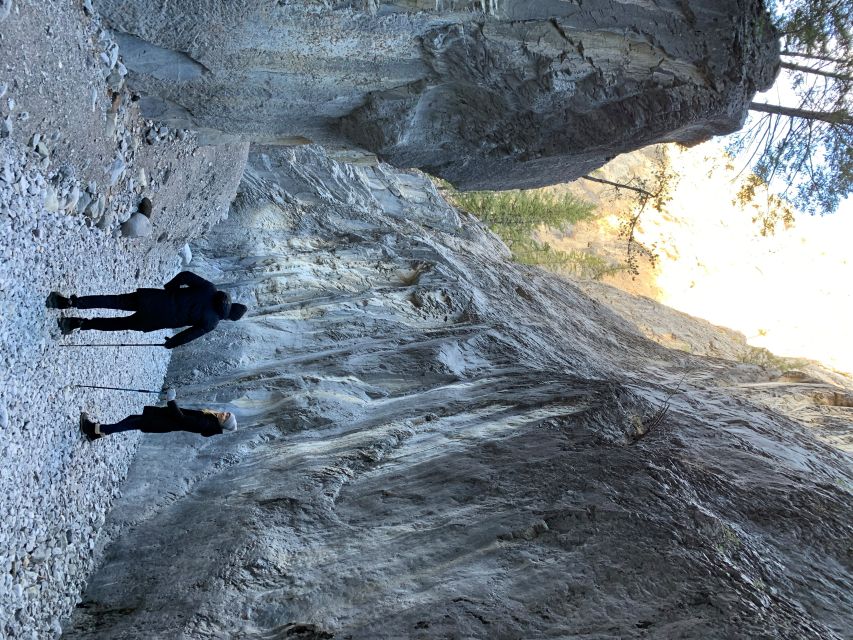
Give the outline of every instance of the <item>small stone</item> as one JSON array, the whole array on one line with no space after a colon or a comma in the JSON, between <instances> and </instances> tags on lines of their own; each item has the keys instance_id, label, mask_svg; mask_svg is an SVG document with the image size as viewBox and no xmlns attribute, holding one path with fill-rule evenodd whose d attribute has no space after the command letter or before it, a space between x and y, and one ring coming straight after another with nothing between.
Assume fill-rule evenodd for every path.
<instances>
[{"instance_id":1,"label":"small stone","mask_svg":"<svg viewBox=\"0 0 853 640\"><path fill-rule=\"evenodd\" d=\"M117 62L118 62L119 48L116 43L112 43L108 51L109 55L109 66L111 69L116 66Z\"/></svg>"},{"instance_id":2,"label":"small stone","mask_svg":"<svg viewBox=\"0 0 853 640\"><path fill-rule=\"evenodd\" d=\"M59 206L58 197L56 191L52 186L48 186L45 190L44 201L44 206L47 211L54 212L58 210Z\"/></svg>"},{"instance_id":3,"label":"small stone","mask_svg":"<svg viewBox=\"0 0 853 640\"><path fill-rule=\"evenodd\" d=\"M11 116L7 116L0 124L0 138L10 137L14 130L14 127L12 121Z\"/></svg>"},{"instance_id":4,"label":"small stone","mask_svg":"<svg viewBox=\"0 0 853 640\"><path fill-rule=\"evenodd\" d=\"M94 10L92 5L91 0L83 0L83 8L87 15L91 16L94 14Z\"/></svg>"},{"instance_id":5,"label":"small stone","mask_svg":"<svg viewBox=\"0 0 853 640\"><path fill-rule=\"evenodd\" d=\"M14 110L16 106L16 102L14 98L10 97L7 101L7 105L10 112Z\"/></svg>"},{"instance_id":6,"label":"small stone","mask_svg":"<svg viewBox=\"0 0 853 640\"><path fill-rule=\"evenodd\" d=\"M27 111L23 111L18 114L18 120L22 122L24 122L28 121L30 116L28 112Z\"/></svg>"},{"instance_id":7,"label":"small stone","mask_svg":"<svg viewBox=\"0 0 853 640\"><path fill-rule=\"evenodd\" d=\"M106 123L106 135L109 137L114 137L116 132L117 116L117 112L111 112L107 114Z\"/></svg>"},{"instance_id":8,"label":"small stone","mask_svg":"<svg viewBox=\"0 0 853 640\"><path fill-rule=\"evenodd\" d=\"M97 88L93 87L91 91L90 97L91 105L92 112L95 112L98 100L98 92Z\"/></svg>"},{"instance_id":9,"label":"small stone","mask_svg":"<svg viewBox=\"0 0 853 640\"><path fill-rule=\"evenodd\" d=\"M12 7L12 0L0 0L0 22L4 21L9 15L11 11Z\"/></svg>"},{"instance_id":10,"label":"small stone","mask_svg":"<svg viewBox=\"0 0 853 640\"><path fill-rule=\"evenodd\" d=\"M140 168L137 177L137 181L140 186L144 188L148 186L148 182L146 173L144 168Z\"/></svg>"},{"instance_id":11,"label":"small stone","mask_svg":"<svg viewBox=\"0 0 853 640\"><path fill-rule=\"evenodd\" d=\"M49 151L47 147L44 142L40 142L36 145L35 149L39 154L43 158L49 156Z\"/></svg>"},{"instance_id":12,"label":"small stone","mask_svg":"<svg viewBox=\"0 0 853 640\"><path fill-rule=\"evenodd\" d=\"M116 68L121 76L124 77L128 74L128 71L125 65L121 62L119 62Z\"/></svg>"},{"instance_id":13,"label":"small stone","mask_svg":"<svg viewBox=\"0 0 853 640\"><path fill-rule=\"evenodd\" d=\"M77 210L83 213L88 216L91 209L90 205L93 201L92 196L86 191L80 192L79 198L77 202Z\"/></svg>"},{"instance_id":14,"label":"small stone","mask_svg":"<svg viewBox=\"0 0 853 640\"><path fill-rule=\"evenodd\" d=\"M182 264L185 268L187 266L191 263L193 256L191 250L188 244L184 244L182 248L180 249L179 254Z\"/></svg>"},{"instance_id":15,"label":"small stone","mask_svg":"<svg viewBox=\"0 0 853 640\"><path fill-rule=\"evenodd\" d=\"M8 88L8 84L6 83L0 83L0 98L2 98L5 94Z\"/></svg>"},{"instance_id":16,"label":"small stone","mask_svg":"<svg viewBox=\"0 0 853 640\"><path fill-rule=\"evenodd\" d=\"M158 130L158 135L162 138L168 136L169 132L169 131L168 127L164 126L160 126Z\"/></svg>"},{"instance_id":17,"label":"small stone","mask_svg":"<svg viewBox=\"0 0 853 640\"><path fill-rule=\"evenodd\" d=\"M126 168L126 165L124 159L121 155L117 155L111 166L109 167L108 172L110 176L109 186L114 186L120 179Z\"/></svg>"},{"instance_id":18,"label":"small stone","mask_svg":"<svg viewBox=\"0 0 853 640\"><path fill-rule=\"evenodd\" d=\"M128 238L135 238L146 237L152 233L153 227L149 219L141 213L136 212L125 222L121 226L121 236Z\"/></svg>"},{"instance_id":19,"label":"small stone","mask_svg":"<svg viewBox=\"0 0 853 640\"><path fill-rule=\"evenodd\" d=\"M34 133L30 141L30 144L31 148L35 149L40 142L41 140L41 134L37 133Z\"/></svg>"},{"instance_id":20,"label":"small stone","mask_svg":"<svg viewBox=\"0 0 853 640\"><path fill-rule=\"evenodd\" d=\"M14 179L14 175L7 162L3 167L2 171L0 171L0 180L2 180L8 184L12 183Z\"/></svg>"},{"instance_id":21,"label":"small stone","mask_svg":"<svg viewBox=\"0 0 853 640\"><path fill-rule=\"evenodd\" d=\"M153 210L153 206L151 200L147 197L143 197L138 206L138 211L142 214L148 218L150 218Z\"/></svg>"},{"instance_id":22,"label":"small stone","mask_svg":"<svg viewBox=\"0 0 853 640\"><path fill-rule=\"evenodd\" d=\"M96 223L96 227L104 231L108 230L112 226L113 216L112 211L108 212L105 212Z\"/></svg>"},{"instance_id":23,"label":"small stone","mask_svg":"<svg viewBox=\"0 0 853 640\"><path fill-rule=\"evenodd\" d=\"M122 86L124 82L123 77L118 71L117 69L113 69L106 81L109 89L115 92L120 91Z\"/></svg>"},{"instance_id":24,"label":"small stone","mask_svg":"<svg viewBox=\"0 0 853 640\"><path fill-rule=\"evenodd\" d=\"M109 66L110 62L110 58L108 54L105 52L101 52L100 56L100 59L104 65Z\"/></svg>"},{"instance_id":25,"label":"small stone","mask_svg":"<svg viewBox=\"0 0 853 640\"><path fill-rule=\"evenodd\" d=\"M0 405L0 429L5 429L8 427L9 421L8 413L6 408L4 405Z\"/></svg>"},{"instance_id":26,"label":"small stone","mask_svg":"<svg viewBox=\"0 0 853 640\"><path fill-rule=\"evenodd\" d=\"M77 208L81 193L78 187L75 184L72 188L67 197L64 208L67 212L72 213Z\"/></svg>"}]
</instances>

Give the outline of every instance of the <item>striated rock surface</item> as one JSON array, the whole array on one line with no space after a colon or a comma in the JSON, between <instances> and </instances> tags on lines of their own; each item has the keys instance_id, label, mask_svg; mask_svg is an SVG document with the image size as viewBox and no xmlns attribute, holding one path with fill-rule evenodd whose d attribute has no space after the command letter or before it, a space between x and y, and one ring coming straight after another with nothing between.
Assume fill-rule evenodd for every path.
<instances>
[{"instance_id":1,"label":"striated rock surface","mask_svg":"<svg viewBox=\"0 0 853 640\"><path fill-rule=\"evenodd\" d=\"M740 128L753 93L770 86L778 66L778 46L760 0L652 0L640 2L544 0L320 1L191 0L165 3L160 0L96 0L96 6L117 32L132 87L146 96L142 102L150 117L205 131L212 139L235 132L267 144L318 142L334 149L368 151L397 166L421 168L466 189L524 188L569 181L591 171L619 153L662 141L693 143Z\"/></svg>"},{"instance_id":2,"label":"striated rock surface","mask_svg":"<svg viewBox=\"0 0 853 640\"><path fill-rule=\"evenodd\" d=\"M231 289L236 299L252 305L251 315L175 352L168 375L182 402L235 409L243 429L208 440L184 434L145 438L120 502L103 530L104 558L63 638L540 638L847 638L853 609L849 548L853 518L851 458L815 437L843 425L849 389L829 384L809 401L819 382L797 379L791 386L760 367L668 350L640 336L632 325L556 277L511 263L505 247L475 221L451 209L419 173L338 164L314 147L257 149L228 218L194 247L194 268ZM837 423L809 419L831 405ZM786 389L796 389L797 400L786 406Z\"/></svg>"}]
</instances>

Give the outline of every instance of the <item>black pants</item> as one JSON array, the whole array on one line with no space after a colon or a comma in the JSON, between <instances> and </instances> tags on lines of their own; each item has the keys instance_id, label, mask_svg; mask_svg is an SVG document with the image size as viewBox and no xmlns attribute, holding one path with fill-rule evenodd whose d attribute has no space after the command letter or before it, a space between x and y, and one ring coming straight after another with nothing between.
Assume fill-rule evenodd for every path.
<instances>
[{"instance_id":1,"label":"black pants","mask_svg":"<svg viewBox=\"0 0 853 640\"><path fill-rule=\"evenodd\" d=\"M103 435L107 435L129 431L136 430L142 431L148 433L168 433L182 431L208 436L221 432L221 430L215 431L198 427L191 424L187 425L178 425L176 426L154 416L136 415L131 415L114 424L102 424L99 429Z\"/></svg>"},{"instance_id":2,"label":"black pants","mask_svg":"<svg viewBox=\"0 0 853 640\"><path fill-rule=\"evenodd\" d=\"M124 294L114 295L102 295L80 296L75 299L74 308L81 309L93 309L100 308L138 312L138 296L136 292ZM114 331L128 330L143 331L141 320L135 312L129 316L110 318L100 318L84 319L80 329L85 330Z\"/></svg>"},{"instance_id":3,"label":"black pants","mask_svg":"<svg viewBox=\"0 0 853 640\"><path fill-rule=\"evenodd\" d=\"M102 434L106 435L133 430L140 430L145 421L142 415L132 415L125 418L119 422L114 424L104 424L99 427Z\"/></svg>"}]
</instances>

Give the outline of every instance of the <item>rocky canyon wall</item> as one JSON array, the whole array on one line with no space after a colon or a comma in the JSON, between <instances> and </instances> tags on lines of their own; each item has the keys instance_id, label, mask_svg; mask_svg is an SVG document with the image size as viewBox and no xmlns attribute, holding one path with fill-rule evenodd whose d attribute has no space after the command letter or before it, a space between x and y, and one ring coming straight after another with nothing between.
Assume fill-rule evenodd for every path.
<instances>
[{"instance_id":1,"label":"rocky canyon wall","mask_svg":"<svg viewBox=\"0 0 853 640\"><path fill-rule=\"evenodd\" d=\"M96 0L95 5L120 37L122 55L131 72L130 85L142 95L147 115L176 125L205 130L211 138L235 133L263 143L286 144L314 142L350 153L367 151L396 166L421 168L464 189L524 188L569 181L593 170L619 153L662 141L693 143L740 128L753 93L770 85L778 68L778 46L760 0L656 0L645 2L542 0L331 1L133 0Z\"/></svg>"},{"instance_id":2,"label":"rocky canyon wall","mask_svg":"<svg viewBox=\"0 0 853 640\"><path fill-rule=\"evenodd\" d=\"M640 336L634 327L557 277L510 262L505 247L477 222L451 209L422 175L381 166L360 168L336 163L317 147L256 149L228 219L195 246L195 268L252 306L250 315L176 351L168 375L184 403L236 410L243 428L208 440L184 433L146 438L100 541L112 540L63 638L243 638L254 640L605 637L636 638L845 638L853 612L849 592L853 476L847 456L819 441L812 430L824 414L811 397L815 384L789 385L762 367L668 350ZM850 409L836 407L838 425ZM797 417L809 405L811 421Z\"/></svg>"}]
</instances>

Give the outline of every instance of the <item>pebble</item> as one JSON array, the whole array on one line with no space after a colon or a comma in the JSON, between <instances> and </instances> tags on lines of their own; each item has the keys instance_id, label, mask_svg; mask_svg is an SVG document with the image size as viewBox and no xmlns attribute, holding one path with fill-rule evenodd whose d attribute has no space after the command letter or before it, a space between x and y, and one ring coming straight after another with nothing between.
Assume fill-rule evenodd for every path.
<instances>
[{"instance_id":1,"label":"pebble","mask_svg":"<svg viewBox=\"0 0 853 640\"><path fill-rule=\"evenodd\" d=\"M0 0L0 22L4 21L9 15L11 11L12 7L12 0Z\"/></svg>"},{"instance_id":2,"label":"pebble","mask_svg":"<svg viewBox=\"0 0 853 640\"><path fill-rule=\"evenodd\" d=\"M8 88L8 84L6 83L0 83L0 98L2 98L5 94Z\"/></svg>"},{"instance_id":3,"label":"pebble","mask_svg":"<svg viewBox=\"0 0 853 640\"><path fill-rule=\"evenodd\" d=\"M7 116L0 124L0 137L10 137L14 130L14 127L12 121L11 116Z\"/></svg>"}]
</instances>

